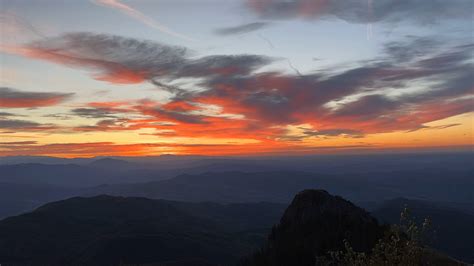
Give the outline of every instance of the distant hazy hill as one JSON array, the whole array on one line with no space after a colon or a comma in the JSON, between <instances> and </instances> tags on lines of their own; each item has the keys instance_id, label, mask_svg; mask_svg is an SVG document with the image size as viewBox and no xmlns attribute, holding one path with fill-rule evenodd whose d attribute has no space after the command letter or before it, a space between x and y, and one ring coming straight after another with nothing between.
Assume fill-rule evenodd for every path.
<instances>
[{"instance_id":1,"label":"distant hazy hill","mask_svg":"<svg viewBox=\"0 0 474 266\"><path fill-rule=\"evenodd\" d=\"M260 245L271 227L278 219L284 209L282 205L266 203L221 205L212 203L185 203L139 198L128 198L105 196L99 196L91 198L73 198L44 205L33 212L0 221L0 264L16 263L27 265L117 265L121 262L126 263L139 263L181 261L205 261L215 264L236 262L240 257L250 252Z\"/></svg>"},{"instance_id":2,"label":"distant hazy hill","mask_svg":"<svg viewBox=\"0 0 474 266\"><path fill-rule=\"evenodd\" d=\"M33 210L35 208L47 202L55 201L67 198L74 194L75 191L66 188L48 185L40 185L18 184L0 182L0 219L9 216L15 215Z\"/></svg>"},{"instance_id":3,"label":"distant hazy hill","mask_svg":"<svg viewBox=\"0 0 474 266\"><path fill-rule=\"evenodd\" d=\"M101 159L87 164L52 164L30 163L4 165L0 165L0 182L34 185L49 185L74 188L81 188L95 186L103 184L111 184L135 182L143 182L172 177L170 173L164 173L155 169L141 168L141 166L125 161L113 159Z\"/></svg>"},{"instance_id":4,"label":"distant hazy hill","mask_svg":"<svg viewBox=\"0 0 474 266\"><path fill-rule=\"evenodd\" d=\"M5 182L16 183L18 177L33 182L49 182L54 185L71 185L93 184L88 182L78 183L73 171L105 170L101 175L91 175L90 181L94 184L114 184L126 182L140 182L155 181L176 176L182 174L201 174L211 172L240 172L244 173L267 172L302 172L311 173L321 176L341 176L350 180L356 179L360 183L377 185L379 189L399 189L399 185L412 184L401 189L412 194L424 195L428 198L433 190L444 197L443 201L453 200L466 185L474 186L474 180L468 178L474 174L473 152L459 152L453 153L386 154L366 155L331 155L309 156L271 157L234 157L176 156L171 155L150 157L103 157L83 159L70 159L47 157L0 157L0 179ZM64 165L73 170L63 169L64 174L59 176L55 175L51 176L48 172L61 174L60 165ZM77 166L84 167L88 170L78 169ZM448 175L451 182L445 182ZM430 181L430 185L426 186L426 181ZM87 181L88 176L81 176ZM51 169L47 168L50 164Z\"/></svg>"},{"instance_id":5,"label":"distant hazy hill","mask_svg":"<svg viewBox=\"0 0 474 266\"><path fill-rule=\"evenodd\" d=\"M322 188L334 194L340 195L354 202L381 201L401 197L423 198L438 201L464 202L468 205L474 205L473 201L474 181L468 170L446 173L446 172L431 170L425 170L424 172L402 173L398 176L391 174L381 175L368 173L363 175L359 174L336 175L329 173L315 173L295 171L276 171L254 172L231 171L221 172L210 172L199 174L183 174L170 179L159 181L142 183L109 185L91 189L90 193L110 194L128 196L141 196L151 198L159 198L189 201L246 202L265 201L285 203L289 203L294 195L301 190L309 188ZM443 177L445 173L449 178Z\"/></svg>"},{"instance_id":6,"label":"distant hazy hill","mask_svg":"<svg viewBox=\"0 0 474 266\"><path fill-rule=\"evenodd\" d=\"M235 171L209 172L198 174L181 174L174 177L170 176L175 170L142 169L137 164L115 159L102 159L85 165L68 164L64 165L26 164L0 166L0 191L8 191L4 196L0 195L0 218L26 211L52 200L57 200L75 196L91 196L103 194L198 202L204 201L223 202L253 202L264 201L288 204L296 193L304 189L319 188L341 196L366 208L373 209L383 201L399 197L406 197L441 202L445 205L474 213L474 180L469 166L457 170L452 166L441 169L434 167L424 169L389 171L385 169L378 171L377 167L369 168L366 173L338 174L327 172L318 173L295 171L259 171L255 172Z\"/></svg>"},{"instance_id":7,"label":"distant hazy hill","mask_svg":"<svg viewBox=\"0 0 474 266\"><path fill-rule=\"evenodd\" d=\"M425 218L430 218L434 229L432 246L446 253L453 257L467 262L474 263L474 215L451 208L447 207L442 204L416 200L410 200L402 198L398 198L387 202L373 212L373 215L382 221L390 223L398 223L400 219L400 214L403 208L407 207L415 218L420 222Z\"/></svg>"},{"instance_id":8,"label":"distant hazy hill","mask_svg":"<svg viewBox=\"0 0 474 266\"><path fill-rule=\"evenodd\" d=\"M24 164L4 165L0 166L0 171L2 174L0 178L1 181L10 183L34 185L43 185L72 186L89 186L97 184L96 182L97 176L103 175L107 179L107 174L103 171L74 164L48 164L28 163Z\"/></svg>"},{"instance_id":9,"label":"distant hazy hill","mask_svg":"<svg viewBox=\"0 0 474 266\"><path fill-rule=\"evenodd\" d=\"M109 158L103 158L101 159L95 160L89 163L88 165L93 167L111 169L111 168L122 169L127 169L137 167L132 163L124 160Z\"/></svg>"}]
</instances>

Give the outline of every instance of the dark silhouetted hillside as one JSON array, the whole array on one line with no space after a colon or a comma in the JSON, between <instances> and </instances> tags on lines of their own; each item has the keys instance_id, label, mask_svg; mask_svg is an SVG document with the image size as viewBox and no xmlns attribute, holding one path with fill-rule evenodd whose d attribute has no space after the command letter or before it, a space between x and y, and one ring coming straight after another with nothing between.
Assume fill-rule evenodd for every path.
<instances>
[{"instance_id":1,"label":"dark silhouetted hillside","mask_svg":"<svg viewBox=\"0 0 474 266\"><path fill-rule=\"evenodd\" d=\"M162 265L232 265L240 261L247 265L263 266L270 265L315 265L316 256L327 256L330 251L343 251L345 239L355 251L369 254L377 241L387 238L388 226L381 225L367 212L341 197L333 196L322 190L304 190L296 195L286 211L284 205L269 203L240 203L236 204L194 203L108 196L98 196L90 198L77 197L47 204L30 213L12 217L0 221L0 264L5 265ZM440 216L439 209L408 202L419 216L431 215L434 225L436 221L463 220L440 225L441 229L450 228L451 237L459 236L460 241L452 242L454 247L470 243L468 238L470 220L463 216L453 216L446 211ZM461 265L441 253L423 247L421 254L426 265ZM399 199L387 203L377 212L377 216L392 219L399 216L399 206L407 202ZM280 223L271 229L280 216ZM469 251L470 246L465 245L463 249ZM445 238L446 243L456 240Z\"/></svg>"},{"instance_id":2,"label":"dark silhouetted hillside","mask_svg":"<svg viewBox=\"0 0 474 266\"><path fill-rule=\"evenodd\" d=\"M127 198L107 196L99 196L91 198L74 198L45 205L30 213L5 219L0 222L0 264L15 263L22 265L117 265L121 262L129 264L162 263L177 263L182 265L186 261L201 261L214 264L235 263L242 256L248 254L262 244L265 237L284 209L282 205L266 203L224 205L209 203L183 203L160 200L151 200L143 198Z\"/></svg>"}]
</instances>

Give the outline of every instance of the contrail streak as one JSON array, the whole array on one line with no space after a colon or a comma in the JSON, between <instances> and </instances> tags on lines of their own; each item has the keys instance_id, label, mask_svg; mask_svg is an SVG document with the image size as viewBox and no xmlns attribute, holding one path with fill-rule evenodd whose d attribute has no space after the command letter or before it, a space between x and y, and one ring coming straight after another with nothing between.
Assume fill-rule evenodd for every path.
<instances>
[{"instance_id":1,"label":"contrail streak","mask_svg":"<svg viewBox=\"0 0 474 266\"><path fill-rule=\"evenodd\" d=\"M263 36L264 35L258 34L258 38L259 37L266 42L267 42L267 43L273 50L275 47L271 41Z\"/></svg>"},{"instance_id":2,"label":"contrail streak","mask_svg":"<svg viewBox=\"0 0 474 266\"><path fill-rule=\"evenodd\" d=\"M115 9L137 20L150 27L158 30L164 33L189 41L195 41L195 40L185 35L175 32L167 27L161 24L155 20L149 17L137 10L127 5L122 3L118 0L92 0L93 3L103 6Z\"/></svg>"},{"instance_id":3,"label":"contrail streak","mask_svg":"<svg viewBox=\"0 0 474 266\"><path fill-rule=\"evenodd\" d=\"M295 67L294 67L289 58L287 58L288 65L295 71L298 76L303 77L303 76L299 70Z\"/></svg>"},{"instance_id":4,"label":"contrail streak","mask_svg":"<svg viewBox=\"0 0 474 266\"><path fill-rule=\"evenodd\" d=\"M373 9L372 4L372 0L367 0L368 17L367 32L367 40L370 40L372 37L372 22L373 16L372 11Z\"/></svg>"},{"instance_id":5,"label":"contrail streak","mask_svg":"<svg viewBox=\"0 0 474 266\"><path fill-rule=\"evenodd\" d=\"M34 26L30 22L15 14L10 12L0 11L0 26L1 42L11 41L12 37L24 36L24 33L32 35L35 37L45 38L45 35Z\"/></svg>"}]
</instances>

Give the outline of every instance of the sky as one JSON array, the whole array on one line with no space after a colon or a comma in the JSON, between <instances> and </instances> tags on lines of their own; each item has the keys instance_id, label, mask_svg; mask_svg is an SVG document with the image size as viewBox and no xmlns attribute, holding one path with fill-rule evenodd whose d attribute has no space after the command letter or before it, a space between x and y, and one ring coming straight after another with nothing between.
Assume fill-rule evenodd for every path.
<instances>
[{"instance_id":1,"label":"sky","mask_svg":"<svg viewBox=\"0 0 474 266\"><path fill-rule=\"evenodd\" d=\"M0 20L0 156L35 155L67 157L120 156L146 156L166 154L240 155L278 154L289 155L363 151L453 149L473 147L474 75L473 59L474 45L474 2L470 0L120 0L1 0Z\"/></svg>"}]
</instances>

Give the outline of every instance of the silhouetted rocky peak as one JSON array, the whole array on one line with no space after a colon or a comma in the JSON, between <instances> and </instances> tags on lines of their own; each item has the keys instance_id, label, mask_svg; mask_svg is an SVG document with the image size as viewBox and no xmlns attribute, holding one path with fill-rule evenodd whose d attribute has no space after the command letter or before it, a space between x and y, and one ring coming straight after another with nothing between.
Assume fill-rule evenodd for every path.
<instances>
[{"instance_id":1,"label":"silhouetted rocky peak","mask_svg":"<svg viewBox=\"0 0 474 266\"><path fill-rule=\"evenodd\" d=\"M364 210L356 206L350 202L338 196L333 196L324 190L305 190L298 193L294 198L291 204L285 212L281 220L281 225L289 224L294 225L312 223L316 222L317 223L327 219L329 216L335 218L343 218L346 222L351 221L361 223L376 223L376 221Z\"/></svg>"},{"instance_id":2,"label":"silhouetted rocky peak","mask_svg":"<svg viewBox=\"0 0 474 266\"><path fill-rule=\"evenodd\" d=\"M364 210L338 196L334 196L323 190L304 190L296 195L291 204L286 210L279 224L273 228L265 247L250 260L250 265L315 265L316 256L327 255L329 251L343 250L344 245L343 241L347 240L356 251L370 251L383 233L383 229L374 218Z\"/></svg>"}]
</instances>

